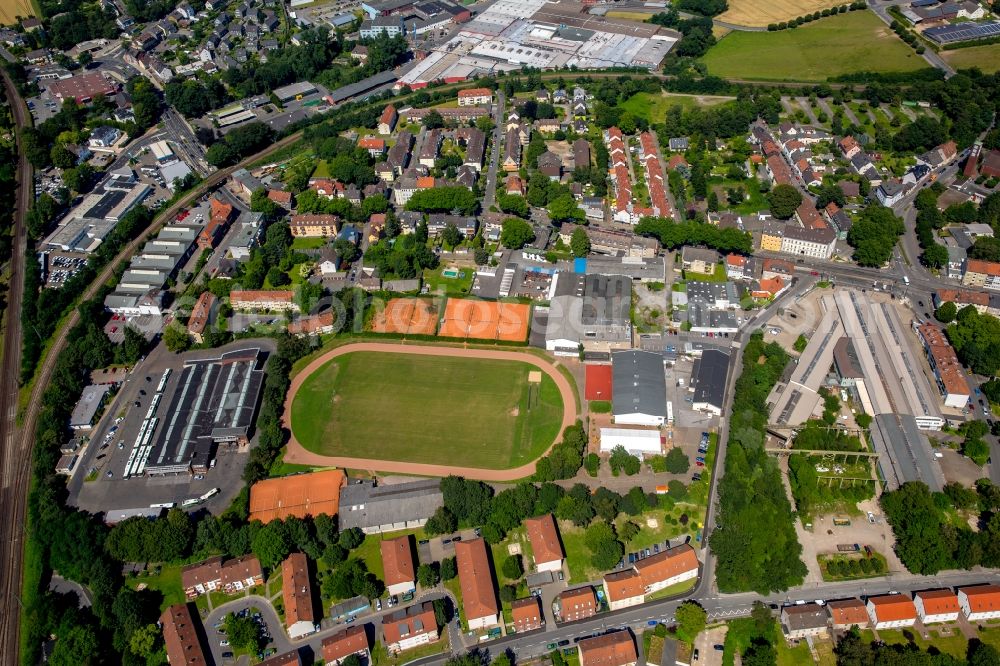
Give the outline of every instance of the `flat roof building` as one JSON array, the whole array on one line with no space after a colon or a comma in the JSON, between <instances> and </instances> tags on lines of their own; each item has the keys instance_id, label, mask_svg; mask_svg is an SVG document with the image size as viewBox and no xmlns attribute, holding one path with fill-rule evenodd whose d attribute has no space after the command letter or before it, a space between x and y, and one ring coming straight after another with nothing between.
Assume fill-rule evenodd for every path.
<instances>
[{"instance_id":1,"label":"flat roof building","mask_svg":"<svg viewBox=\"0 0 1000 666\"><path fill-rule=\"evenodd\" d=\"M76 404L71 415L69 425L72 430L89 430L93 425L99 411L103 406L108 393L112 387L106 384L98 384L85 387L80 398Z\"/></svg>"},{"instance_id":2,"label":"flat roof building","mask_svg":"<svg viewBox=\"0 0 1000 666\"><path fill-rule=\"evenodd\" d=\"M612 356L613 386L612 411L616 424L651 426L662 426L666 418L666 383L662 354L637 350L613 352Z\"/></svg>"}]
</instances>

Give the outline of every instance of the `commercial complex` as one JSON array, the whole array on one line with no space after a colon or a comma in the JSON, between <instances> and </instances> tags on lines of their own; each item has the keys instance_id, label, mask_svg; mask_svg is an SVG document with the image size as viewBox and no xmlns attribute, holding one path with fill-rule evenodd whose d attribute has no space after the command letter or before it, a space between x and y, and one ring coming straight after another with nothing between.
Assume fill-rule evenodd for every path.
<instances>
[{"instance_id":1,"label":"commercial complex","mask_svg":"<svg viewBox=\"0 0 1000 666\"><path fill-rule=\"evenodd\" d=\"M264 377L264 354L256 348L226 352L215 358L193 359L186 361L181 371L168 377L163 390L154 396L141 430L133 446L125 475L149 474L156 475L207 471L214 457L216 447L221 444L244 446L248 443L255 419Z\"/></svg>"},{"instance_id":2,"label":"commercial complex","mask_svg":"<svg viewBox=\"0 0 1000 666\"><path fill-rule=\"evenodd\" d=\"M629 278L623 275L582 274L578 273L558 272L553 279L550 294L550 302L545 333L546 349L558 355L578 356L581 344L586 350L607 350L631 347L632 331L630 314L632 286Z\"/></svg>"}]
</instances>

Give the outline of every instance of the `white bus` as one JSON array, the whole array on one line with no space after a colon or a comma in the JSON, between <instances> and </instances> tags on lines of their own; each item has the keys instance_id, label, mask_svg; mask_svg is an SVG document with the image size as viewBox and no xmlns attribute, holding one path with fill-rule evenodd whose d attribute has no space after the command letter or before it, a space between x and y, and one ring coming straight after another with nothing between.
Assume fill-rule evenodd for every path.
<instances>
[{"instance_id":1,"label":"white bus","mask_svg":"<svg viewBox=\"0 0 1000 666\"><path fill-rule=\"evenodd\" d=\"M674 422L674 415L673 410L672 401L667 401L666 405L667 409L667 415L666 422L668 426L672 426Z\"/></svg>"}]
</instances>

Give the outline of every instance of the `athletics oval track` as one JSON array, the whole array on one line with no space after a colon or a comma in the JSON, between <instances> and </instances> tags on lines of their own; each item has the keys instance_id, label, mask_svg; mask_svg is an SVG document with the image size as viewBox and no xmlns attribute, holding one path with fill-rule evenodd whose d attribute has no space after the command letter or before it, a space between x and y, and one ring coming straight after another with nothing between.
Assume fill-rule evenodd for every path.
<instances>
[{"instance_id":1,"label":"athletics oval track","mask_svg":"<svg viewBox=\"0 0 1000 666\"><path fill-rule=\"evenodd\" d=\"M412 462L322 455L306 450L295 437L291 424L291 406L295 396L306 379L333 358L352 352L376 352L515 361L530 364L545 372L555 383L561 395L563 406L562 424L554 444L561 439L563 430L577 420L576 398L568 379L548 361L524 352L380 343L352 343L329 351L312 361L292 379L284 407L283 424L291 433L284 460L289 463L318 466L333 466L389 473L423 476L442 476L455 475L486 481L512 481L532 475L535 471L535 461L516 468L492 469L416 463ZM552 449L551 444L542 455L546 455Z\"/></svg>"}]
</instances>

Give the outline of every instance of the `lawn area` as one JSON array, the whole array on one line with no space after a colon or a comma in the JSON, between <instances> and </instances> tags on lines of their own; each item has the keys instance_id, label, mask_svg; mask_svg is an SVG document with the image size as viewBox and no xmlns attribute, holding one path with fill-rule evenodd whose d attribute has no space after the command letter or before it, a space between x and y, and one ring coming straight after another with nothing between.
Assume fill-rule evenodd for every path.
<instances>
[{"instance_id":1,"label":"lawn area","mask_svg":"<svg viewBox=\"0 0 1000 666\"><path fill-rule=\"evenodd\" d=\"M820 10L842 4L841 0L770 0L764 3L753 0L730 0L726 11L718 17L722 21L739 25L756 26L765 26L771 23L777 23L790 20Z\"/></svg>"},{"instance_id":2,"label":"lawn area","mask_svg":"<svg viewBox=\"0 0 1000 666\"><path fill-rule=\"evenodd\" d=\"M926 62L904 43L870 11L856 11L834 17L824 18L795 29L775 32L733 32L709 50L703 58L710 74L728 78L770 80L824 81L831 77L861 71L890 72L906 72L927 68Z\"/></svg>"},{"instance_id":3,"label":"lawn area","mask_svg":"<svg viewBox=\"0 0 1000 666\"><path fill-rule=\"evenodd\" d=\"M913 643L923 650L932 645L940 651L951 655L960 659L964 659L967 652L968 642L957 625L948 624L944 625L931 625L935 628L930 629L930 639L924 639L917 631L895 629L879 631L879 638L886 643L892 645ZM870 630L863 630L862 639L866 642L874 641L874 633ZM988 642L984 636L984 642Z\"/></svg>"},{"instance_id":4,"label":"lawn area","mask_svg":"<svg viewBox=\"0 0 1000 666\"><path fill-rule=\"evenodd\" d=\"M457 268L460 277L446 277L441 273L449 267L442 266L433 270L425 270L423 274L424 284L428 286L429 291L434 294L441 293L451 296L461 296L468 295L471 289L474 277L474 270L470 268Z\"/></svg>"},{"instance_id":5,"label":"lawn area","mask_svg":"<svg viewBox=\"0 0 1000 666\"><path fill-rule=\"evenodd\" d=\"M311 177L318 178L329 178L330 176L329 168L326 160L319 160L313 173Z\"/></svg>"},{"instance_id":6,"label":"lawn area","mask_svg":"<svg viewBox=\"0 0 1000 666\"><path fill-rule=\"evenodd\" d=\"M299 237L293 239L292 246L291 246L293 250L321 249L326 243L328 239L320 238L315 238Z\"/></svg>"},{"instance_id":7,"label":"lawn area","mask_svg":"<svg viewBox=\"0 0 1000 666\"><path fill-rule=\"evenodd\" d=\"M643 92L634 95L619 106L622 110L631 112L634 116L643 118L650 122L661 122L665 117L668 108L678 105L688 110L696 108L702 108L716 105L736 99L732 97L721 96L675 94L664 92L657 94Z\"/></svg>"},{"instance_id":8,"label":"lawn area","mask_svg":"<svg viewBox=\"0 0 1000 666\"><path fill-rule=\"evenodd\" d=\"M126 578L126 583L134 589L142 585L149 589L159 591L163 596L160 606L161 610L171 605L186 602L181 580L182 565L162 565L158 574L154 575L144 575Z\"/></svg>"},{"instance_id":9,"label":"lawn area","mask_svg":"<svg viewBox=\"0 0 1000 666\"><path fill-rule=\"evenodd\" d=\"M727 282L727 274L725 264L719 263L715 265L713 274L704 274L691 271L685 271L684 278L689 281L714 282Z\"/></svg>"},{"instance_id":10,"label":"lawn area","mask_svg":"<svg viewBox=\"0 0 1000 666\"><path fill-rule=\"evenodd\" d=\"M992 44L990 45L943 51L940 54L948 63L957 69L963 69L976 67L988 74L1000 71L1000 44Z\"/></svg>"},{"instance_id":11,"label":"lawn area","mask_svg":"<svg viewBox=\"0 0 1000 666\"><path fill-rule=\"evenodd\" d=\"M500 469L516 467L537 459L558 435L563 410L562 400L554 381L543 372L541 385L528 385L528 373L536 367L521 362L387 353L354 352L333 359L306 379L292 403L292 424L296 436L306 449L326 455L369 457L376 453L382 459Z\"/></svg>"}]
</instances>

